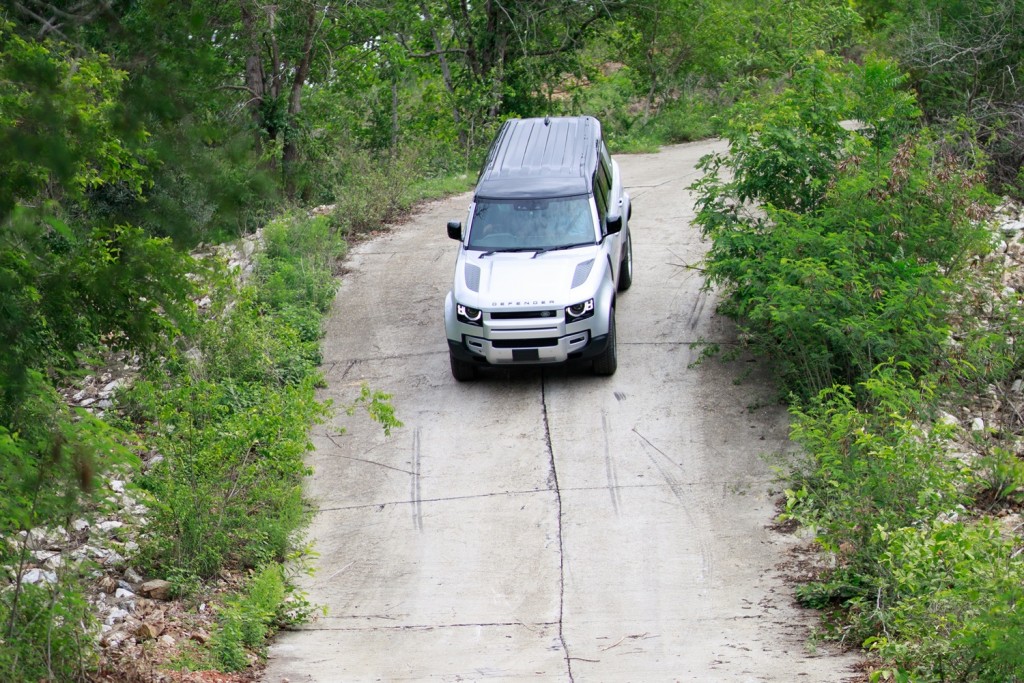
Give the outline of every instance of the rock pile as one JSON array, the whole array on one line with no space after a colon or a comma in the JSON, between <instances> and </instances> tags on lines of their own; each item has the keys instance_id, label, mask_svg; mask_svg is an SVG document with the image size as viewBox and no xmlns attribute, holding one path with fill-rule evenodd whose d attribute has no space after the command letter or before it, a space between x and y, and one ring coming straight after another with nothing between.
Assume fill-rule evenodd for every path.
<instances>
[{"instance_id":1,"label":"rock pile","mask_svg":"<svg viewBox=\"0 0 1024 683\"><path fill-rule=\"evenodd\" d=\"M215 616L207 604L191 605L175 600L170 582L160 577L143 577L130 563L138 548L138 532L146 526L147 508L132 495L130 483L124 478L104 481L105 510L96 520L76 519L66 528L36 528L7 541L25 549L26 562L21 567L7 567L8 579L20 578L23 584L54 584L63 571L82 572L92 580L85 586L87 598L100 627L97 636L101 660L100 681L242 681L244 676L194 674L187 677L159 672L159 664L189 640L204 645L211 637ZM76 384L60 389L68 407L83 409L101 419L109 410L116 410L118 392L130 387L142 366L139 356L122 351L107 353L98 367ZM200 246L191 254L197 259L216 258L244 285L254 273L254 257L263 244L262 230L228 245ZM240 576L224 573L211 589L213 594L238 588L243 583ZM210 309L210 296L200 296L194 302L201 311ZM162 459L156 453L143 453L143 463L148 466Z\"/></svg>"}]
</instances>

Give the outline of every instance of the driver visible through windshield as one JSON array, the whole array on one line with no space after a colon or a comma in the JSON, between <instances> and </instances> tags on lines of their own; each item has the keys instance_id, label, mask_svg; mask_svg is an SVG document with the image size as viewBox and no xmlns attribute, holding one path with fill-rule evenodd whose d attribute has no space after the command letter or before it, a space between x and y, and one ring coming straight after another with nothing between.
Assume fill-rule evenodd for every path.
<instances>
[{"instance_id":1,"label":"driver visible through windshield","mask_svg":"<svg viewBox=\"0 0 1024 683\"><path fill-rule=\"evenodd\" d=\"M559 249L594 244L597 240L593 205L588 195L540 199L478 199L474 209L467 248L491 251L519 251Z\"/></svg>"}]
</instances>

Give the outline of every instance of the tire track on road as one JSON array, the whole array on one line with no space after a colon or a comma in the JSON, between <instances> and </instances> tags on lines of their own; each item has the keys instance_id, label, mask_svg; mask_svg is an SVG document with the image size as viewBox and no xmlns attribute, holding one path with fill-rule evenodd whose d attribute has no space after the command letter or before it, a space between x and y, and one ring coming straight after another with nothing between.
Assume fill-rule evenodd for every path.
<instances>
[{"instance_id":1,"label":"tire track on road","mask_svg":"<svg viewBox=\"0 0 1024 683\"><path fill-rule=\"evenodd\" d=\"M616 517L620 516L620 508L621 500L620 489L616 470L614 462L611 458L609 436L610 431L607 410L602 410L602 430L603 436L606 477L608 484L607 488L609 492L613 509Z\"/></svg>"},{"instance_id":2,"label":"tire track on road","mask_svg":"<svg viewBox=\"0 0 1024 683\"><path fill-rule=\"evenodd\" d=\"M414 526L418 531L423 532L423 526L422 501L421 494L421 447L420 445L421 427L416 427L413 432L413 445L411 483L411 497L413 521Z\"/></svg>"},{"instance_id":3,"label":"tire track on road","mask_svg":"<svg viewBox=\"0 0 1024 683\"><path fill-rule=\"evenodd\" d=\"M712 578L714 561L714 553L712 545L703 531L706 525L700 524L695 520L691 505L693 501L684 495L684 484L677 479L674 473L667 468L662 460L666 461L674 467L683 470L683 466L679 463L674 462L667 454L656 446L635 428L631 430L640 438L641 448L675 498L680 504L689 524L695 531L694 536L700 556L701 566L700 580L709 582Z\"/></svg>"}]
</instances>

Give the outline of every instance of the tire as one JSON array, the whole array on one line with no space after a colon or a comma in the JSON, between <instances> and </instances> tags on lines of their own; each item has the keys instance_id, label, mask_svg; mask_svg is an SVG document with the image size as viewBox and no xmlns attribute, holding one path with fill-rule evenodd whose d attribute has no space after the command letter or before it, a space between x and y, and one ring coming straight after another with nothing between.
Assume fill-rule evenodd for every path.
<instances>
[{"instance_id":1,"label":"tire","mask_svg":"<svg viewBox=\"0 0 1024 683\"><path fill-rule=\"evenodd\" d=\"M624 292L629 289L632 283L633 273L633 264L632 251L631 234L628 234L625 250L620 266L619 279L617 290L620 292Z\"/></svg>"},{"instance_id":2,"label":"tire","mask_svg":"<svg viewBox=\"0 0 1024 683\"><path fill-rule=\"evenodd\" d=\"M595 358L593 362L593 369L595 374L601 376L611 376L616 372L617 366L616 338L615 321L615 310L613 306L610 312L609 317L609 332L608 345L604 352Z\"/></svg>"},{"instance_id":3,"label":"tire","mask_svg":"<svg viewBox=\"0 0 1024 683\"><path fill-rule=\"evenodd\" d=\"M475 366L470 362L457 359L450 352L450 364L453 377L459 382L465 382L474 380L476 375Z\"/></svg>"}]
</instances>

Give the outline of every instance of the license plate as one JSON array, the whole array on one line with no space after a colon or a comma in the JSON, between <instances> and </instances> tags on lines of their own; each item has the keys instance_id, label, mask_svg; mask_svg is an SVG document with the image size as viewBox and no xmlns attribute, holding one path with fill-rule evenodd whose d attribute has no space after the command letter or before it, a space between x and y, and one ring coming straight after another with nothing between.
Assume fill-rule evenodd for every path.
<instances>
[{"instance_id":1,"label":"license plate","mask_svg":"<svg viewBox=\"0 0 1024 683\"><path fill-rule=\"evenodd\" d=\"M535 349L515 349L512 351L513 361L535 361L539 360L539 350Z\"/></svg>"}]
</instances>

